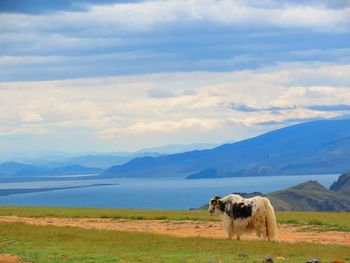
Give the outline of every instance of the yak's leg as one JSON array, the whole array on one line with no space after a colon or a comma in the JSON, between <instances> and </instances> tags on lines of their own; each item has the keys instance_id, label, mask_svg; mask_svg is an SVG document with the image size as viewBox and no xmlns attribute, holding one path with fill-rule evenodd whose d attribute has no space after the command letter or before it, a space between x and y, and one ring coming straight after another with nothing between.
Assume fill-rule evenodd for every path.
<instances>
[{"instance_id":1,"label":"yak's leg","mask_svg":"<svg viewBox=\"0 0 350 263\"><path fill-rule=\"evenodd\" d=\"M227 235L227 239L231 240L232 238L233 233L233 229L232 222L227 222L226 229Z\"/></svg>"},{"instance_id":2,"label":"yak's leg","mask_svg":"<svg viewBox=\"0 0 350 263\"><path fill-rule=\"evenodd\" d=\"M263 240L266 240L267 238L267 231L266 227L262 227L262 229L260 229L260 238L261 236Z\"/></svg>"},{"instance_id":3,"label":"yak's leg","mask_svg":"<svg viewBox=\"0 0 350 263\"><path fill-rule=\"evenodd\" d=\"M266 223L264 218L260 215L254 217L254 223L253 221L254 229L256 234L259 238L260 239L266 240L267 235L266 234Z\"/></svg>"},{"instance_id":4,"label":"yak's leg","mask_svg":"<svg viewBox=\"0 0 350 263\"><path fill-rule=\"evenodd\" d=\"M254 231L255 229L255 232L259 239L264 239L264 228L263 230L261 226L255 226Z\"/></svg>"},{"instance_id":5,"label":"yak's leg","mask_svg":"<svg viewBox=\"0 0 350 263\"><path fill-rule=\"evenodd\" d=\"M240 238L242 234L242 233L241 229L237 228L235 229L236 235L236 239L239 240L240 240Z\"/></svg>"},{"instance_id":6,"label":"yak's leg","mask_svg":"<svg viewBox=\"0 0 350 263\"><path fill-rule=\"evenodd\" d=\"M265 240L266 238L266 236L264 232L260 230L258 230L256 231L256 235L257 235L259 239L261 239Z\"/></svg>"},{"instance_id":7,"label":"yak's leg","mask_svg":"<svg viewBox=\"0 0 350 263\"><path fill-rule=\"evenodd\" d=\"M260 230L262 235L263 240L267 240L268 234L267 232L266 221L264 220Z\"/></svg>"},{"instance_id":8,"label":"yak's leg","mask_svg":"<svg viewBox=\"0 0 350 263\"><path fill-rule=\"evenodd\" d=\"M227 216L225 216L223 220L223 226L225 230L227 235L227 239L231 240L232 239L233 231L233 223L231 218Z\"/></svg>"},{"instance_id":9,"label":"yak's leg","mask_svg":"<svg viewBox=\"0 0 350 263\"><path fill-rule=\"evenodd\" d=\"M257 234L258 238L261 238L261 232L260 231L256 231L256 236Z\"/></svg>"}]
</instances>

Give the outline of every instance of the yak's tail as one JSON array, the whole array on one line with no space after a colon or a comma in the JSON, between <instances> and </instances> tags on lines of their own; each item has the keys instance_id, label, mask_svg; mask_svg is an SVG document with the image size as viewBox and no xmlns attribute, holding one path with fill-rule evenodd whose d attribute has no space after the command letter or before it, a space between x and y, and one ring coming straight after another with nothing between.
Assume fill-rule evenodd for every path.
<instances>
[{"instance_id":1,"label":"yak's tail","mask_svg":"<svg viewBox=\"0 0 350 263\"><path fill-rule=\"evenodd\" d=\"M277 238L278 232L276 219L274 210L269 200L268 199L263 197L262 199L264 203L266 211L266 229L268 240L276 240Z\"/></svg>"}]
</instances>

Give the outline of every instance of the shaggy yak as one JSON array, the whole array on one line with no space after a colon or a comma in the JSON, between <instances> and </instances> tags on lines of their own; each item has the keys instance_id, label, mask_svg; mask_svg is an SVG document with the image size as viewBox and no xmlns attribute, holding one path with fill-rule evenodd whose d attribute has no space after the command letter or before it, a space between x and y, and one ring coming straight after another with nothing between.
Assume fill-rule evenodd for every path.
<instances>
[{"instance_id":1,"label":"shaggy yak","mask_svg":"<svg viewBox=\"0 0 350 263\"><path fill-rule=\"evenodd\" d=\"M220 197L214 197L210 200L208 209L211 214L220 214L222 218L224 228L227 233L228 239L232 239L233 234L237 236L237 240L240 240L240 236L245 232L250 232L255 231L256 235L264 239L273 240L277 239L277 225L274 210L272 206L267 198L258 196L251 198L244 198L238 195L231 194L222 198Z\"/></svg>"}]
</instances>

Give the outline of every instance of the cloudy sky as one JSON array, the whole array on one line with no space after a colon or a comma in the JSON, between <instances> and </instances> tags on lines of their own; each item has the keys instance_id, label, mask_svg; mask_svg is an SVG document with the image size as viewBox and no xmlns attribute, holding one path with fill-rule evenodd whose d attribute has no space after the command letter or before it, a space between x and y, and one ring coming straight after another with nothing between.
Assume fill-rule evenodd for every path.
<instances>
[{"instance_id":1,"label":"cloudy sky","mask_svg":"<svg viewBox=\"0 0 350 263\"><path fill-rule=\"evenodd\" d=\"M171 144L214 143L239 140L292 124L317 119L350 118L350 0L319 1L313 0L294 1L254 0L221 1L207 0L137 1L48 0L0 0L0 152L56 151L75 152L98 151L134 151L141 148Z\"/></svg>"}]
</instances>

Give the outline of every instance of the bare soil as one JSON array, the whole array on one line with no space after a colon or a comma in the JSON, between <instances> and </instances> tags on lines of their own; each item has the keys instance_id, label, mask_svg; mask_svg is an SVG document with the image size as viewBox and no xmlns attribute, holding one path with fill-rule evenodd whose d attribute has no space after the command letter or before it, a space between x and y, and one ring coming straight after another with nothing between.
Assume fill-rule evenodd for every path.
<instances>
[{"instance_id":1,"label":"bare soil","mask_svg":"<svg viewBox=\"0 0 350 263\"><path fill-rule=\"evenodd\" d=\"M170 220L123 220L101 219L97 218L93 219L51 218L35 218L11 216L1 216L0 222L17 222L35 225L40 225L45 226L49 225L61 227L77 227L91 229L115 231L142 232L160 234L181 237L203 237L219 239L225 239L226 237L220 222L193 221L187 220L182 221ZM311 230L307 227L295 226L283 224L279 226L279 241L292 243L299 242L304 242L330 244L350 245L350 232L329 231L325 232L318 232ZM241 238L247 240L257 240L258 238L253 234L246 234ZM8 261L12 263L17 261ZM2 262L0 256L0 262Z\"/></svg>"},{"instance_id":2,"label":"bare soil","mask_svg":"<svg viewBox=\"0 0 350 263\"><path fill-rule=\"evenodd\" d=\"M0 263L28 263L30 262L25 262L21 260L18 256L10 254L0 254Z\"/></svg>"}]
</instances>

